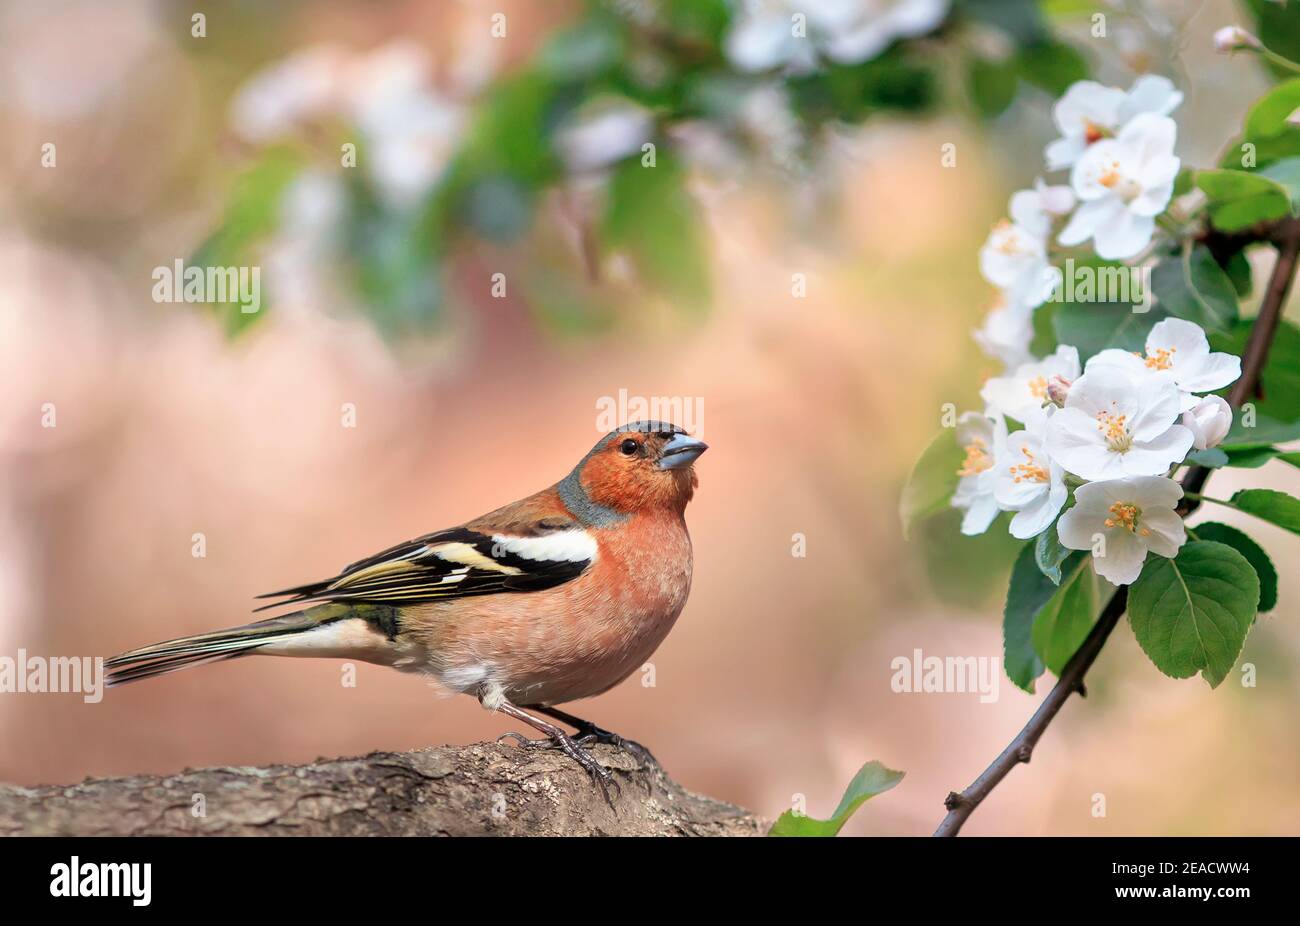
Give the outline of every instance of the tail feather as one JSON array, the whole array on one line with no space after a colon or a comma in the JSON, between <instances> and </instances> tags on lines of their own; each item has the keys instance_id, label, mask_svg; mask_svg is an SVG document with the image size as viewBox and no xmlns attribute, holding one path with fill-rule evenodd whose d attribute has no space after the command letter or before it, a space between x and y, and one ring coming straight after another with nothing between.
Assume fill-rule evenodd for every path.
<instances>
[{"instance_id":1,"label":"tail feather","mask_svg":"<svg viewBox=\"0 0 1300 926\"><path fill-rule=\"evenodd\" d=\"M185 668L246 655L269 642L316 628L322 624L346 616L346 609L334 605L308 609L237 627L165 641L117 655L105 661L107 672L105 682L110 687L162 675Z\"/></svg>"}]
</instances>

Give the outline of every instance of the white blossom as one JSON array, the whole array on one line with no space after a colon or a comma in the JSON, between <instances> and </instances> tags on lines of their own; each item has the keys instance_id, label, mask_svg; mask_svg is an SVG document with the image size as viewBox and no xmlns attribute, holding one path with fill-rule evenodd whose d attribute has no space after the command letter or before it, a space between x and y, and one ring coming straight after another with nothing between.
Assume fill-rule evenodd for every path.
<instances>
[{"instance_id":1,"label":"white blossom","mask_svg":"<svg viewBox=\"0 0 1300 926\"><path fill-rule=\"evenodd\" d=\"M1197 394L1218 390L1235 381L1241 374L1241 361L1237 356L1222 352L1211 352L1207 338L1202 328L1194 323L1178 318L1167 318L1154 325L1145 341L1145 356L1117 349L1102 350L1088 361L1087 372L1106 366L1118 367L1139 378L1167 371L1172 376L1180 392L1180 411L1187 411L1198 402Z\"/></svg>"},{"instance_id":2,"label":"white blossom","mask_svg":"<svg viewBox=\"0 0 1300 926\"><path fill-rule=\"evenodd\" d=\"M1053 378L1058 377L1071 382L1080 376L1080 363L1077 349L1068 345L1060 345L1054 353L1043 359L1020 364L1009 375L987 379L979 394L990 410L1024 423L1029 422L1032 417L1041 416L1044 403L1049 402L1048 387Z\"/></svg>"},{"instance_id":3,"label":"white blossom","mask_svg":"<svg viewBox=\"0 0 1300 926\"><path fill-rule=\"evenodd\" d=\"M1053 457L1069 472L1089 481L1161 474L1184 459L1192 444L1192 432L1176 422L1180 412L1179 389L1168 372L1139 377L1113 365L1089 370L1071 385L1065 404L1048 422L1048 447Z\"/></svg>"},{"instance_id":4,"label":"white blossom","mask_svg":"<svg viewBox=\"0 0 1300 926\"><path fill-rule=\"evenodd\" d=\"M985 532L1000 511L996 499L997 475L996 465L1003 453L1006 440L1006 426L1003 420L975 412L966 412L957 420L956 439L966 455L959 471L959 482L951 502L953 507L966 510L961 527L962 534L975 535Z\"/></svg>"},{"instance_id":5,"label":"white blossom","mask_svg":"<svg viewBox=\"0 0 1300 926\"><path fill-rule=\"evenodd\" d=\"M949 0L819 0L815 3L804 3L793 0L749 0L740 7L724 43L726 56L737 69L751 73L779 68L792 73L804 73L816 69L820 56L841 64L856 64L875 58L897 39L924 35L941 24L950 6Z\"/></svg>"},{"instance_id":6,"label":"white blossom","mask_svg":"<svg viewBox=\"0 0 1300 926\"><path fill-rule=\"evenodd\" d=\"M1181 103L1183 96L1168 79L1157 75L1146 75L1137 79L1128 92L1091 81L1077 81L1053 107L1053 118L1062 137L1049 144L1045 151L1048 169L1056 170L1072 166L1090 145L1115 135L1128 121L1143 113L1167 116Z\"/></svg>"},{"instance_id":7,"label":"white blossom","mask_svg":"<svg viewBox=\"0 0 1300 926\"><path fill-rule=\"evenodd\" d=\"M1007 369L1013 369L1033 359L1029 349L1034 336L1032 308L1013 301L1008 293L1003 292L987 314L981 326L972 333L975 341L987 355L1001 361Z\"/></svg>"},{"instance_id":8,"label":"white blossom","mask_svg":"<svg viewBox=\"0 0 1300 926\"><path fill-rule=\"evenodd\" d=\"M1021 540L1036 536L1050 525L1068 497L1063 468L1051 458L1041 432L1045 418L1039 414L1036 425L1012 433L1006 438L1005 453L996 461L997 477L994 496L1000 508L1016 512L1010 523L1010 533Z\"/></svg>"},{"instance_id":9,"label":"white blossom","mask_svg":"<svg viewBox=\"0 0 1300 926\"><path fill-rule=\"evenodd\" d=\"M1155 229L1155 217L1164 210L1172 196L1174 183L1181 162L1173 153L1177 130L1174 121L1164 116L1142 114L1127 123L1116 138L1096 142L1076 161L1071 172L1071 184L1081 204L1057 239L1062 245L1071 246L1093 239L1096 253L1104 259L1123 259L1135 256L1149 244Z\"/></svg>"},{"instance_id":10,"label":"white blossom","mask_svg":"<svg viewBox=\"0 0 1300 926\"><path fill-rule=\"evenodd\" d=\"M1184 494L1180 485L1169 478L1154 476L1138 476L1085 484L1075 490L1075 505L1062 515L1057 525L1059 541L1068 549L1093 550L1093 565L1097 573L1116 585L1131 584L1139 577L1148 551L1172 559L1186 540L1185 526L1175 507Z\"/></svg>"}]
</instances>

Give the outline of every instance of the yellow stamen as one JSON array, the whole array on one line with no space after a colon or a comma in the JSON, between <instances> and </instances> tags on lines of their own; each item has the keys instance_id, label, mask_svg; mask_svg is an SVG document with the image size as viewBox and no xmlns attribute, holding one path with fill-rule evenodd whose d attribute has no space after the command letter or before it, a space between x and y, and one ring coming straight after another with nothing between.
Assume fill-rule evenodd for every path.
<instances>
[{"instance_id":1,"label":"yellow stamen","mask_svg":"<svg viewBox=\"0 0 1300 926\"><path fill-rule=\"evenodd\" d=\"M1034 455L1027 446L1021 446L1021 452L1028 462L1013 465L1008 468L1013 477L1013 482L1031 481L1045 483L1049 481L1050 477L1047 469L1037 463Z\"/></svg>"},{"instance_id":2,"label":"yellow stamen","mask_svg":"<svg viewBox=\"0 0 1300 926\"><path fill-rule=\"evenodd\" d=\"M962 465L956 473L962 477L978 474L990 468L993 464L993 460L987 451L985 442L979 438L974 438L965 448L965 457Z\"/></svg>"},{"instance_id":3,"label":"yellow stamen","mask_svg":"<svg viewBox=\"0 0 1300 926\"><path fill-rule=\"evenodd\" d=\"M1149 530L1143 528L1139 531L1138 524L1142 509L1132 503L1118 502L1110 506L1109 511L1113 517L1103 520L1107 528L1122 527L1133 533L1145 536L1149 535Z\"/></svg>"},{"instance_id":4,"label":"yellow stamen","mask_svg":"<svg viewBox=\"0 0 1300 926\"><path fill-rule=\"evenodd\" d=\"M1047 379L1041 375L1028 382L1028 387L1032 395L1036 398L1040 400L1044 399L1047 395L1048 383Z\"/></svg>"},{"instance_id":5,"label":"yellow stamen","mask_svg":"<svg viewBox=\"0 0 1300 926\"><path fill-rule=\"evenodd\" d=\"M1117 414L1103 411L1097 413L1098 429L1103 435L1112 451L1123 453L1131 447L1132 439L1127 427L1127 416L1123 414Z\"/></svg>"},{"instance_id":6,"label":"yellow stamen","mask_svg":"<svg viewBox=\"0 0 1300 926\"><path fill-rule=\"evenodd\" d=\"M1113 160L1108 167L1104 170L1098 178L1098 182L1103 186L1109 188L1113 188L1119 183L1122 178L1119 169L1119 163Z\"/></svg>"},{"instance_id":7,"label":"yellow stamen","mask_svg":"<svg viewBox=\"0 0 1300 926\"><path fill-rule=\"evenodd\" d=\"M1084 119L1085 130L1084 135L1087 144L1091 144L1105 137L1106 133L1105 129L1089 120Z\"/></svg>"},{"instance_id":8,"label":"yellow stamen","mask_svg":"<svg viewBox=\"0 0 1300 926\"><path fill-rule=\"evenodd\" d=\"M1159 370L1169 370L1172 366L1173 359L1172 355L1176 352L1176 348L1158 348L1153 353L1148 355L1145 360L1146 366L1152 369Z\"/></svg>"}]
</instances>

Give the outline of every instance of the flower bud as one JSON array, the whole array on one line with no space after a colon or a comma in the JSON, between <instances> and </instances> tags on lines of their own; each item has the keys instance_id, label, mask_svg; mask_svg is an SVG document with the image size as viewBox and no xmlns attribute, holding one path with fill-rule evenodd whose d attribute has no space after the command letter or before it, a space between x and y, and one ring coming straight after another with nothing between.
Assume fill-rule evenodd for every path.
<instances>
[{"instance_id":1,"label":"flower bud","mask_svg":"<svg viewBox=\"0 0 1300 926\"><path fill-rule=\"evenodd\" d=\"M1064 407L1066 399L1070 390L1071 382L1058 374L1050 379L1047 386L1047 398L1050 403L1059 407Z\"/></svg>"},{"instance_id":2,"label":"flower bud","mask_svg":"<svg viewBox=\"0 0 1300 926\"><path fill-rule=\"evenodd\" d=\"M1257 49L1262 47L1259 39L1239 26L1232 25L1223 27L1216 31L1213 38L1215 50L1220 53L1229 53L1241 49Z\"/></svg>"},{"instance_id":3,"label":"flower bud","mask_svg":"<svg viewBox=\"0 0 1300 926\"><path fill-rule=\"evenodd\" d=\"M1183 414L1181 423L1193 433L1193 445L1196 450L1204 450L1215 447L1225 438L1231 427L1233 418L1231 407L1222 397L1211 395L1203 398L1191 409Z\"/></svg>"}]
</instances>

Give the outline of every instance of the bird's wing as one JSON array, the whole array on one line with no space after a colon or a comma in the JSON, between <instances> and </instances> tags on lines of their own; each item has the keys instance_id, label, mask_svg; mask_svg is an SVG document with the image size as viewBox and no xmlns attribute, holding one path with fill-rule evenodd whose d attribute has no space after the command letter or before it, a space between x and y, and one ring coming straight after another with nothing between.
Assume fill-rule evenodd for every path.
<instances>
[{"instance_id":1,"label":"bird's wing","mask_svg":"<svg viewBox=\"0 0 1300 926\"><path fill-rule=\"evenodd\" d=\"M498 531L483 526L454 528L420 537L349 565L336 578L258 596L283 599L264 608L306 601L382 602L396 604L449 599L496 593L535 591L553 587L578 577L592 564L598 552L595 538L571 518L555 515L514 522Z\"/></svg>"}]
</instances>

